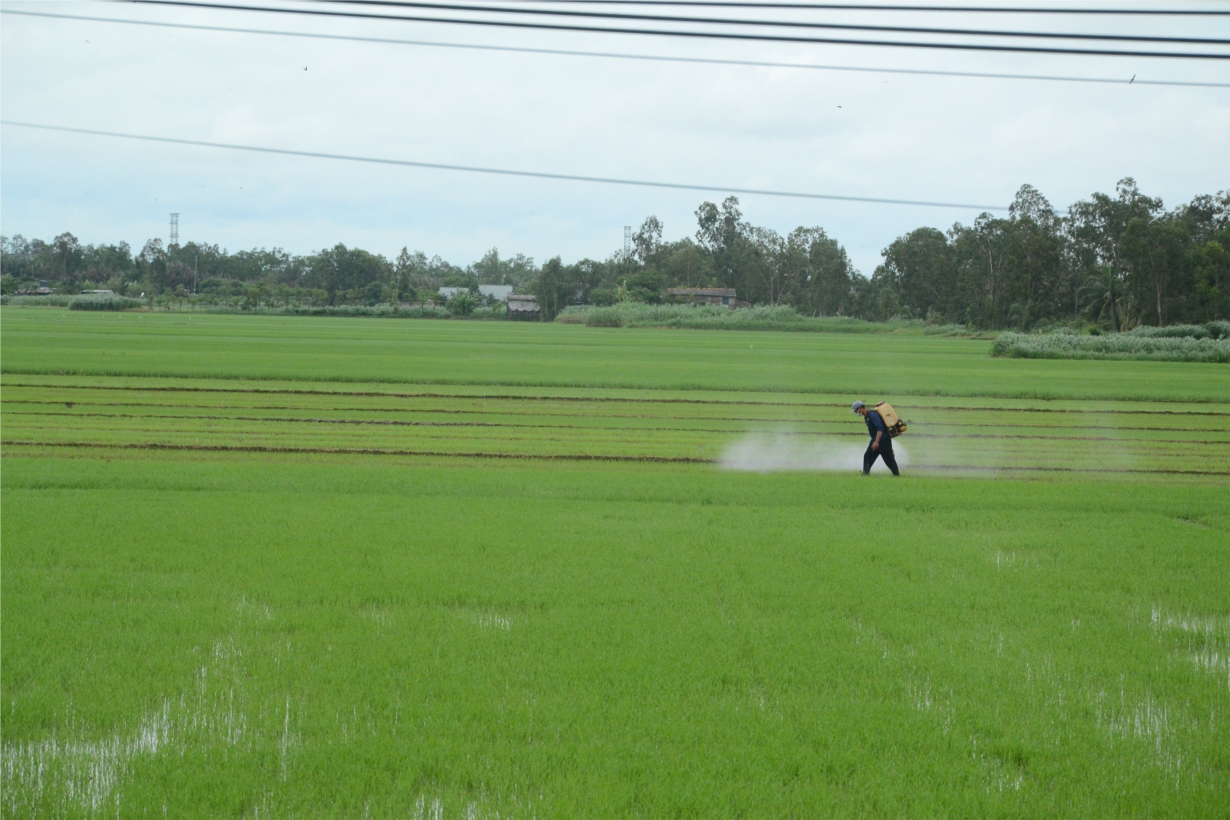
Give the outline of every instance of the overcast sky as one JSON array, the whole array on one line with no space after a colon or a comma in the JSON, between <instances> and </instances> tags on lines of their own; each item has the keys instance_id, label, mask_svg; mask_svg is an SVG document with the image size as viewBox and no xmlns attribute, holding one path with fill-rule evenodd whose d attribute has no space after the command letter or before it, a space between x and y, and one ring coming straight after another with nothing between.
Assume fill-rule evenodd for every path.
<instances>
[{"instance_id":1,"label":"overcast sky","mask_svg":"<svg viewBox=\"0 0 1230 820\"><path fill-rule=\"evenodd\" d=\"M524 54L157 28L4 14L0 20L0 105L5 119L173 137L400 159L599 176L1006 206L1021 183L1033 184L1060 209L1129 175L1169 207L1230 186L1230 89L1085 84L686 64ZM392 256L404 246L465 266L491 247L536 258L604 258L621 246L623 228L656 214L670 240L694 233L697 204L722 194L511 178L135 142L4 126L0 144L0 231L47 239L67 230L86 243L167 239L169 212L180 212L180 239L216 243L231 250L273 246L304 254L341 242ZM417 40L862 66L1230 82L1230 61L1006 55L840 46L762 44L549 32L521 32L427 23L322 20L298 16L116 4L4 2L2 9ZM973 222L980 211L787 199L741 196L745 218L784 233L800 225L822 227L846 246L857 268L870 276L885 245L911 228ZM1230 37L1230 18L1176 20L989 15L828 13L809 19L930 26L1070 30ZM1230 3L1188 3L1188 7L1230 8Z\"/></svg>"}]
</instances>

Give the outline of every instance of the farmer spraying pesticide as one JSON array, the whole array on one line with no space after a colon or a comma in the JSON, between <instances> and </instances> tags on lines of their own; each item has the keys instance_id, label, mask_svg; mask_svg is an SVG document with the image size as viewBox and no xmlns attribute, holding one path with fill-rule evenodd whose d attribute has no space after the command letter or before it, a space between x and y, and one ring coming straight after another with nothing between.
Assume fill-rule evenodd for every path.
<instances>
[{"instance_id":1,"label":"farmer spraying pesticide","mask_svg":"<svg viewBox=\"0 0 1230 820\"><path fill-rule=\"evenodd\" d=\"M855 401L852 405L852 412L863 416L871 441L864 455L862 474L868 475L877 458L881 458L895 477L900 475L892 445L892 438L905 431L905 426L890 406L883 402L877 404L875 409L868 409L862 401Z\"/></svg>"}]
</instances>

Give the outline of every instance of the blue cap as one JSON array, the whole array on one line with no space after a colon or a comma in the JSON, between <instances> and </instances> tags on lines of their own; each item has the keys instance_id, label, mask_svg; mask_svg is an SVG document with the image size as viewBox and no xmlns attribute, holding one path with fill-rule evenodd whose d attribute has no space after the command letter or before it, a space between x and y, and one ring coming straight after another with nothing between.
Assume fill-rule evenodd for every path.
<instances>
[{"instance_id":1,"label":"blue cap","mask_svg":"<svg viewBox=\"0 0 1230 820\"><path fill-rule=\"evenodd\" d=\"M858 410L865 407L865 404L861 401L855 401L852 405L851 413L857 413Z\"/></svg>"}]
</instances>

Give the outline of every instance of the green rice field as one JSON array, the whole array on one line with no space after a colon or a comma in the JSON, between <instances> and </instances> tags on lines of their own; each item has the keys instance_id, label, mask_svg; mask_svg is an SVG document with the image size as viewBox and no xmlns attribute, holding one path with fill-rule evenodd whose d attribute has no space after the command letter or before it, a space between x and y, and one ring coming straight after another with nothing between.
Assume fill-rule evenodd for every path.
<instances>
[{"instance_id":1,"label":"green rice field","mask_svg":"<svg viewBox=\"0 0 1230 820\"><path fill-rule=\"evenodd\" d=\"M5 817L501 817L1130 816L1223 817L1230 813L1230 365L1202 363L991 358L989 341L910 335L592 328L561 324L90 312L7 307L0 311L0 628L0 807ZM905 477L858 475L866 434L850 401L890 400L910 425L896 447Z\"/></svg>"}]
</instances>

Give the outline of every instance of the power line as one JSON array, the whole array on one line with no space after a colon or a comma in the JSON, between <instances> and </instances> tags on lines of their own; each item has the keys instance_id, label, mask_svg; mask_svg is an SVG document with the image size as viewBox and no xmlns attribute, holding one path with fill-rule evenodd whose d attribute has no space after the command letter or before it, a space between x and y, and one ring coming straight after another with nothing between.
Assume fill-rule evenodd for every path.
<instances>
[{"instance_id":1,"label":"power line","mask_svg":"<svg viewBox=\"0 0 1230 820\"><path fill-rule=\"evenodd\" d=\"M834 71L880 74L1067 82L1123 85L1216 88L1230 88L1230 83L1090 77L871 67L828 64L807 64L765 61L609 52L441 42L290 31L202 25L13 10L0 8L0 14L134 25L148 27L276 36L382 44L502 52L695 64Z\"/></svg>"},{"instance_id":2,"label":"power line","mask_svg":"<svg viewBox=\"0 0 1230 820\"><path fill-rule=\"evenodd\" d=\"M880 40L860 40L726 32L710 32L592 26L552 23L348 12L313 9L298 9L201 2L190 0L116 0L122 2L140 5L168 6L341 18L453 24L532 30L544 30L610 34L626 34L740 41L891 47L1062 55L1225 60L1230 58L1230 53L1194 52L1128 51L1082 48L1078 49L1032 46Z\"/></svg>"},{"instance_id":3,"label":"power line","mask_svg":"<svg viewBox=\"0 0 1230 820\"><path fill-rule=\"evenodd\" d=\"M1196 38L1143 35L1090 34L1063 32L981 30L816 22L812 21L748 20L733 18L690 17L612 12L540 9L519 7L425 2L414 0L316 0L322 2L351 5L507 14L533 15L633 21L774 27L954 36L1003 37L1031 39L1056 39L1122 42L1152 42L1194 45L1229 45L1230 40L1213 38Z\"/></svg>"},{"instance_id":4,"label":"power line","mask_svg":"<svg viewBox=\"0 0 1230 820\"><path fill-rule=\"evenodd\" d=\"M6 120L0 120L0 124L7 126L170 144L353 162L509 176L668 189L862 203L917 206L989 211L1007 211L1008 207L987 205L844 195L666 182L494 168L297 150L146 135Z\"/></svg>"},{"instance_id":5,"label":"power line","mask_svg":"<svg viewBox=\"0 0 1230 820\"><path fill-rule=\"evenodd\" d=\"M1075 15L1162 16L1230 16L1230 11L1189 9L1076 8L1060 7L1001 7L881 5L813 3L739 2L732 0L531 0L536 3L591 5L603 5L709 7L876 12L1004 13L1017 14ZM508 2L521 2L524 0L504 0Z\"/></svg>"}]
</instances>

